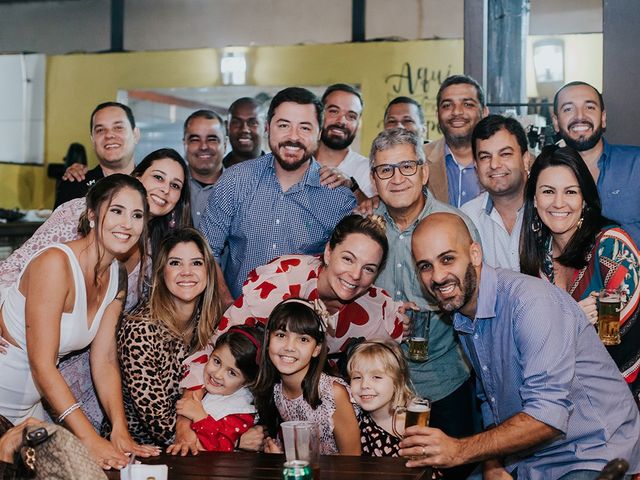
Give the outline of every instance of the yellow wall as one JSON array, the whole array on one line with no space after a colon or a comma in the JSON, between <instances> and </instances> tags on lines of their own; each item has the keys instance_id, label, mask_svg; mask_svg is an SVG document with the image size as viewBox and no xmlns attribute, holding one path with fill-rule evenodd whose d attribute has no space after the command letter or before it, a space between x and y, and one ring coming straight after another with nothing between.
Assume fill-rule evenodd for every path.
<instances>
[{"instance_id":1,"label":"yellow wall","mask_svg":"<svg viewBox=\"0 0 640 480\"><path fill-rule=\"evenodd\" d=\"M526 83L527 97L538 97L533 60L533 44L537 41L545 39L561 39L564 43L564 83L578 80L587 82L602 92L603 64L603 35L599 33L591 33L587 34L547 35L529 36L527 40Z\"/></svg>"},{"instance_id":2,"label":"yellow wall","mask_svg":"<svg viewBox=\"0 0 640 480\"><path fill-rule=\"evenodd\" d=\"M365 105L361 136L363 146L368 145L380 129L384 107L389 100L400 95L412 96L425 105L432 136L434 131L434 100L440 81L450 74L462 72L463 63L463 40L427 40L421 41L248 48L247 55L249 66L248 83L259 85L325 85L337 82L361 84ZM212 49L125 53L119 54L78 54L48 57L47 66L46 97L45 162L61 162L69 143L80 140L90 153L90 163L95 164L89 141L89 114L98 103L116 99L118 90L181 87L203 87L220 85L219 70L219 51ZM27 166L0 165L0 175L5 186L0 192L0 207L45 208L53 205L54 183L46 177L46 168Z\"/></svg>"}]
</instances>

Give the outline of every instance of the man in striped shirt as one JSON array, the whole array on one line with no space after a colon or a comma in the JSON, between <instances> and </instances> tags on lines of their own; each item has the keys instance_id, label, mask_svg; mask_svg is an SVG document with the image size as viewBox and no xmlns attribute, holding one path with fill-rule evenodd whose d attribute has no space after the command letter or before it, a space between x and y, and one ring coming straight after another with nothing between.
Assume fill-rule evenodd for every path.
<instances>
[{"instance_id":1,"label":"man in striped shirt","mask_svg":"<svg viewBox=\"0 0 640 480\"><path fill-rule=\"evenodd\" d=\"M630 464L629 473L640 473L640 416L632 396L623 378L578 304L565 292L544 280L504 269L495 269L483 263L480 245L472 241L469 231L460 217L447 213L436 213L428 217L416 228L412 240L412 249L422 284L443 310L454 312L454 328L476 373L485 431L467 438L455 439L434 428L412 427L406 430L400 455L420 458L408 461L408 467L429 465L447 467L483 460L485 478L505 478L506 474L532 480L554 479L569 480L595 479L608 460L617 457L627 459Z\"/></svg>"}]
</instances>

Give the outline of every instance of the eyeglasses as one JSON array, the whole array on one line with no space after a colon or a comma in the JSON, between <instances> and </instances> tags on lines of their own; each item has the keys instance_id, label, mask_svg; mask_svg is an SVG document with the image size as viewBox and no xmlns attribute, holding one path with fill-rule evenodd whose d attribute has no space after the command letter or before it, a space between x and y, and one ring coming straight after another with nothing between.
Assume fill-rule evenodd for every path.
<instances>
[{"instance_id":1,"label":"eyeglasses","mask_svg":"<svg viewBox=\"0 0 640 480\"><path fill-rule=\"evenodd\" d=\"M403 176L412 176L416 174L418 165L423 165L424 161L422 160L408 160L397 163L391 164L384 164L376 166L371 169L379 179L384 180L393 177L395 173L395 169L398 169Z\"/></svg>"}]
</instances>

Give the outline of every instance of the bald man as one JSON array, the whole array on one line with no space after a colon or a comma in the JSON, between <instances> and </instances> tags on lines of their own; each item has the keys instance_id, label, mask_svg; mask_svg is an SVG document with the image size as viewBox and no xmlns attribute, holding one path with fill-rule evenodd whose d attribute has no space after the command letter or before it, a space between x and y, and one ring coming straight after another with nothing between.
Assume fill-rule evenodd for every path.
<instances>
[{"instance_id":1,"label":"bald man","mask_svg":"<svg viewBox=\"0 0 640 480\"><path fill-rule=\"evenodd\" d=\"M476 461L484 461L485 478L504 478L507 473L522 479L595 479L608 460L619 456L630 462L629 474L640 472L640 418L636 405L624 380L577 303L566 293L546 281L504 269L494 269L483 263L481 247L473 241L465 224L458 216L447 213L435 213L424 219L417 227L412 238L412 250L422 285L443 311L454 312L454 327L477 375L478 396L481 401L485 431L467 438L455 439L434 428L412 427L406 430L400 455L414 457L407 465L449 467Z\"/></svg>"}]
</instances>

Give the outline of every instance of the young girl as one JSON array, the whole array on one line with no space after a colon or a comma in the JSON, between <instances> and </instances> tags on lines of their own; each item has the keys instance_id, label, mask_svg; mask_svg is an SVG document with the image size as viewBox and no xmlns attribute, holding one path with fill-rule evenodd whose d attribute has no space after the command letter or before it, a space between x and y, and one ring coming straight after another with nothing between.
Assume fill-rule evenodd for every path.
<instances>
[{"instance_id":1,"label":"young girl","mask_svg":"<svg viewBox=\"0 0 640 480\"><path fill-rule=\"evenodd\" d=\"M253 397L248 386L254 382L258 373L258 361L260 357L260 346L258 329L250 327L243 326L231 328L219 338L206 366L204 374L204 386L207 392L201 401L194 399L182 399L177 401L176 406L177 413L192 420L191 426L206 451L233 451L242 434L253 426L256 409L253 404Z\"/></svg>"},{"instance_id":2,"label":"young girl","mask_svg":"<svg viewBox=\"0 0 640 480\"><path fill-rule=\"evenodd\" d=\"M363 455L372 456L398 456L399 446L404 431L405 413L397 414L394 424L394 413L397 407L408 405L414 395L408 385L409 381L408 368L401 349L397 343L389 341L370 341L359 344L354 350L347 364L353 396L362 409L358 417Z\"/></svg>"},{"instance_id":3,"label":"young girl","mask_svg":"<svg viewBox=\"0 0 640 480\"><path fill-rule=\"evenodd\" d=\"M277 431L279 416L283 421L304 420L318 423L320 431L320 454L360 455L359 431L353 405L345 382L322 372L327 353L323 321L308 301L291 297L277 305L270 315L266 326L261 368L255 389L256 403L260 417L266 424L270 436L275 437ZM265 452L281 452L280 447L268 437Z\"/></svg>"}]
</instances>

